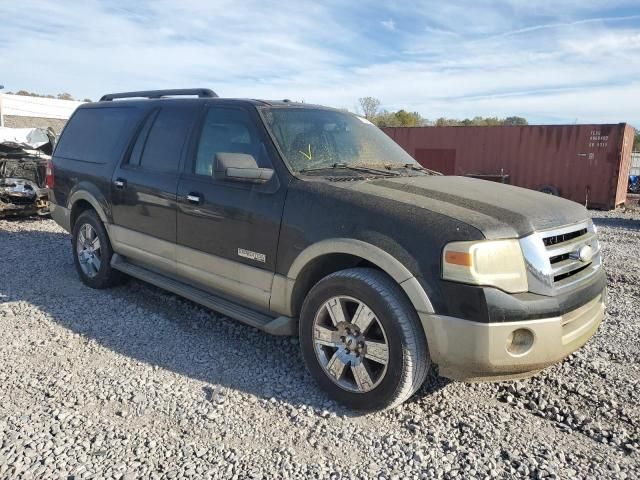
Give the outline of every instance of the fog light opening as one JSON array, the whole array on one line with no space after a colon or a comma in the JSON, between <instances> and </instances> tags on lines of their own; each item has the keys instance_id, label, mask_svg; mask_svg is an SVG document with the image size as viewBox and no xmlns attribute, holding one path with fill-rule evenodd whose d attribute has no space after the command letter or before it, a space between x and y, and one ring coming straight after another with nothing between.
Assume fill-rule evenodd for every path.
<instances>
[{"instance_id":1,"label":"fog light opening","mask_svg":"<svg viewBox=\"0 0 640 480\"><path fill-rule=\"evenodd\" d=\"M534 342L534 335L531 330L522 328L523 329L516 329L508 335L506 348L509 353L514 356L521 356L527 354L533 346Z\"/></svg>"}]
</instances>

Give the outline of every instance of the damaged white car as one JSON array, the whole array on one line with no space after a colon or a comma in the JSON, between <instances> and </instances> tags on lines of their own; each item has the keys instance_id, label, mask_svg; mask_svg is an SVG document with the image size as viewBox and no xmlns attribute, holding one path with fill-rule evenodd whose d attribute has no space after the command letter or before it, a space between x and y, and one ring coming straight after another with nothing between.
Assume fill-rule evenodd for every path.
<instances>
[{"instance_id":1,"label":"damaged white car","mask_svg":"<svg viewBox=\"0 0 640 480\"><path fill-rule=\"evenodd\" d=\"M21 129L0 127L0 216L13 215L48 215L49 211L48 191L46 187L46 167L55 143L55 136L52 130L40 128L25 128Z\"/></svg>"}]
</instances>

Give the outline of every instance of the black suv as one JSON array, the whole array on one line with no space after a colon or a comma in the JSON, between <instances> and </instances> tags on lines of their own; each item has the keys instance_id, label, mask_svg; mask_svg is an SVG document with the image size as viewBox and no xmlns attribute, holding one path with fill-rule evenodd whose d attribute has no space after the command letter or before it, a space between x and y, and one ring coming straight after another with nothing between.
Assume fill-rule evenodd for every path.
<instances>
[{"instance_id":1,"label":"black suv","mask_svg":"<svg viewBox=\"0 0 640 480\"><path fill-rule=\"evenodd\" d=\"M533 374L577 349L593 335L603 317L605 280L595 229L586 210L576 203L520 188L463 177L443 176L423 168L368 120L344 111L286 101L222 99L206 88L113 94L78 108L64 130L47 171L54 219L72 234L73 256L81 280L92 288L106 288L131 275L173 292L254 327L279 335L299 335L303 357L313 377L333 398L357 409L378 409L401 404L419 388L433 363L445 377L464 380L517 378Z\"/></svg>"}]
</instances>

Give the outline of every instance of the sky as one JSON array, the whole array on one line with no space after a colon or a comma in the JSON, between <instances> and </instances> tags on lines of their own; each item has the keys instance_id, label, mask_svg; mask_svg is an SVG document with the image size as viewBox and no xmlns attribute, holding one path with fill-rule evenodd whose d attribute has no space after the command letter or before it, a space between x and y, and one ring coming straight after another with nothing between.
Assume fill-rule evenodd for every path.
<instances>
[{"instance_id":1,"label":"sky","mask_svg":"<svg viewBox=\"0 0 640 480\"><path fill-rule=\"evenodd\" d=\"M8 91L26 90L47 94L70 92L74 97L98 99L104 93L142 89L208 87L225 97L302 100L356 111L359 97L372 96L380 99L383 109L417 111L427 119L520 115L535 123L609 123L628 122L640 127L640 0L559 0L393 1L308 1L304 0L258 1L137 0L73 1L4 0L0 32L0 84Z\"/></svg>"}]
</instances>

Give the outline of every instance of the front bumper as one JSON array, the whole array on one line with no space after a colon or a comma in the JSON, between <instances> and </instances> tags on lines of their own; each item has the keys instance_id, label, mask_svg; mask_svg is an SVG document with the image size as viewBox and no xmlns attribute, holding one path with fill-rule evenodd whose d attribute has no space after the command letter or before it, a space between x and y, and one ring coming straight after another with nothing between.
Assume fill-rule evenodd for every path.
<instances>
[{"instance_id":1,"label":"front bumper","mask_svg":"<svg viewBox=\"0 0 640 480\"><path fill-rule=\"evenodd\" d=\"M43 215L49 213L49 206L48 197L45 195L36 195L32 197L22 196L8 196L3 199L0 199L0 216L5 216L23 215L25 216L38 214Z\"/></svg>"},{"instance_id":2,"label":"front bumper","mask_svg":"<svg viewBox=\"0 0 640 480\"><path fill-rule=\"evenodd\" d=\"M594 298L580 307L559 316L533 320L493 323L482 323L442 315L419 313L427 337L431 360L439 366L440 375L451 379L471 381L521 378L533 375L542 369L561 360L582 346L594 335L604 316L604 290ZM532 339L531 344L516 350L510 342L513 332L522 328L529 332L527 337Z\"/></svg>"}]
</instances>

